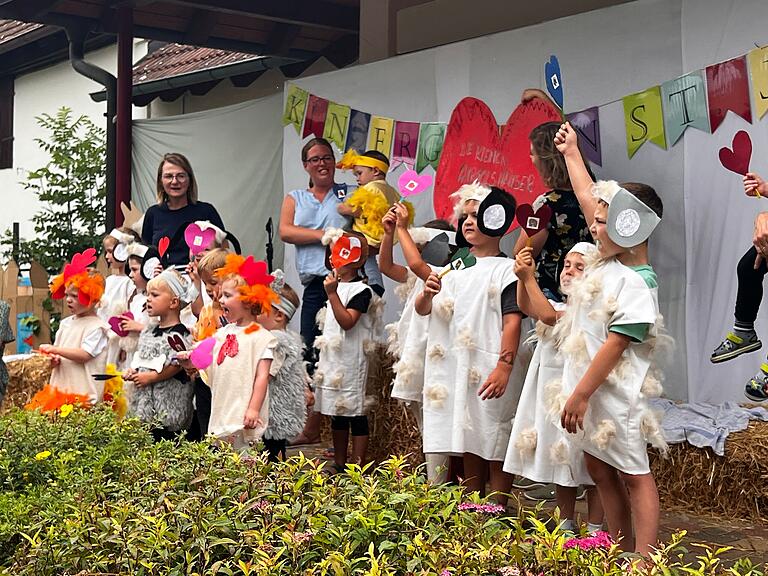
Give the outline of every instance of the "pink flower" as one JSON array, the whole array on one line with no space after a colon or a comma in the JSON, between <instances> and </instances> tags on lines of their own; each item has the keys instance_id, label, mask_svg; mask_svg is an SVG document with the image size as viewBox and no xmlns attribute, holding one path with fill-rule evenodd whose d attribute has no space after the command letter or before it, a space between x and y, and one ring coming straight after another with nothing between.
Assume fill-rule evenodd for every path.
<instances>
[{"instance_id":1,"label":"pink flower","mask_svg":"<svg viewBox=\"0 0 768 576\"><path fill-rule=\"evenodd\" d=\"M440 576L452 576L452 574L449 570L445 569L441 571Z\"/></svg>"},{"instance_id":2,"label":"pink flower","mask_svg":"<svg viewBox=\"0 0 768 576\"><path fill-rule=\"evenodd\" d=\"M598 531L591 536L571 538L565 541L564 546L565 549L577 548L581 550L585 551L597 548L609 548L613 543L611 536L606 532L602 531Z\"/></svg>"},{"instance_id":3,"label":"pink flower","mask_svg":"<svg viewBox=\"0 0 768 576\"><path fill-rule=\"evenodd\" d=\"M460 503L458 507L459 511L469 511L492 515L499 514L505 511L505 507L497 504L484 504L464 503Z\"/></svg>"},{"instance_id":4,"label":"pink flower","mask_svg":"<svg viewBox=\"0 0 768 576\"><path fill-rule=\"evenodd\" d=\"M520 576L521 573L519 568L515 566L506 566L498 569L499 576Z\"/></svg>"}]
</instances>

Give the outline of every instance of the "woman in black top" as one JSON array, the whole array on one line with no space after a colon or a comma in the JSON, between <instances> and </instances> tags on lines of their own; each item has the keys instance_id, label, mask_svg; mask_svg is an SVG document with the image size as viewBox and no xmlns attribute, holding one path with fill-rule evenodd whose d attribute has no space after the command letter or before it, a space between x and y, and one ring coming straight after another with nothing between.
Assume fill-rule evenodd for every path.
<instances>
[{"instance_id":1,"label":"woman in black top","mask_svg":"<svg viewBox=\"0 0 768 576\"><path fill-rule=\"evenodd\" d=\"M168 153L163 156L157 171L157 204L150 207L145 213L142 231L142 241L148 245L157 246L161 238L166 237L172 240L179 230L194 221L208 221L224 230L224 225L216 209L209 203L198 201L197 183L189 160L181 153ZM184 242L179 242L168 249L168 265L183 266L189 262L189 251Z\"/></svg>"}]
</instances>

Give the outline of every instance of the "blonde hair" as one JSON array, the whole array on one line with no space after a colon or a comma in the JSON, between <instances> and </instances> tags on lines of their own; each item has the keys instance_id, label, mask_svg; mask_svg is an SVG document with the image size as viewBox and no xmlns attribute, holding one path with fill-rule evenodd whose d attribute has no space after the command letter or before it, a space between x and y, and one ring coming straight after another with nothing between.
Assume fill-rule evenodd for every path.
<instances>
[{"instance_id":1,"label":"blonde hair","mask_svg":"<svg viewBox=\"0 0 768 576\"><path fill-rule=\"evenodd\" d=\"M215 271L225 266L226 262L227 251L221 248L216 248L207 252L198 263L198 273L202 274L204 273L213 276Z\"/></svg>"},{"instance_id":2,"label":"blonde hair","mask_svg":"<svg viewBox=\"0 0 768 576\"><path fill-rule=\"evenodd\" d=\"M189 160L182 153L165 153L158 166L156 183L157 199L158 204L162 204L168 201L163 184L163 167L165 163L169 163L175 166L182 168L188 176L187 200L191 204L197 203L198 197L198 192L196 180Z\"/></svg>"}]
</instances>

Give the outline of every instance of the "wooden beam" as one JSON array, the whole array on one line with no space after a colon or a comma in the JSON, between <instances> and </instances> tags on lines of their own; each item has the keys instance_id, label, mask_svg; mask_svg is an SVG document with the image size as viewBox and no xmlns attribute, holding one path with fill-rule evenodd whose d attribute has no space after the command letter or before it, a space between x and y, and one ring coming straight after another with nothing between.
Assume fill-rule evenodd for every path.
<instances>
[{"instance_id":1,"label":"wooden beam","mask_svg":"<svg viewBox=\"0 0 768 576\"><path fill-rule=\"evenodd\" d=\"M339 4L324 0L167 0L163 1L168 4L173 4L262 19L304 26L329 29L353 33L357 33L359 29L359 7Z\"/></svg>"},{"instance_id":2,"label":"wooden beam","mask_svg":"<svg viewBox=\"0 0 768 576\"><path fill-rule=\"evenodd\" d=\"M32 21L45 15L61 0L10 0L2 4L2 7L18 11L18 19L24 21Z\"/></svg>"},{"instance_id":3,"label":"wooden beam","mask_svg":"<svg viewBox=\"0 0 768 576\"><path fill-rule=\"evenodd\" d=\"M276 23L265 44L265 51L269 54L279 55L285 53L299 34L302 27L294 24L288 24L279 22Z\"/></svg>"},{"instance_id":4,"label":"wooden beam","mask_svg":"<svg viewBox=\"0 0 768 576\"><path fill-rule=\"evenodd\" d=\"M219 14L205 10L197 10L191 17L186 31L184 37L184 44L188 44L198 46L205 44L212 32L218 22Z\"/></svg>"}]
</instances>

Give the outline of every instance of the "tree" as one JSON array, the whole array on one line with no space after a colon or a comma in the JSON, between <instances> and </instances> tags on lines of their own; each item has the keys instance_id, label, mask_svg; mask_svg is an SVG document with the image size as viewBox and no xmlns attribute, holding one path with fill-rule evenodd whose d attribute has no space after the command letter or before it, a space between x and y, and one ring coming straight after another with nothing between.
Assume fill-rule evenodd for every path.
<instances>
[{"instance_id":1,"label":"tree","mask_svg":"<svg viewBox=\"0 0 768 576\"><path fill-rule=\"evenodd\" d=\"M42 206L39 212L33 216L35 239L20 241L20 253L18 259L22 262L37 261L51 273L59 272L63 264L75 253L90 247L97 247L105 228L106 199L105 185L106 157L105 130L99 128L85 115L73 120L70 108L62 107L54 116L43 114L35 119L38 124L49 132L49 137L34 140L51 158L42 168L28 172L24 188L36 195ZM7 229L0 242L5 248L2 255L9 257L12 252L12 231Z\"/></svg>"}]
</instances>

